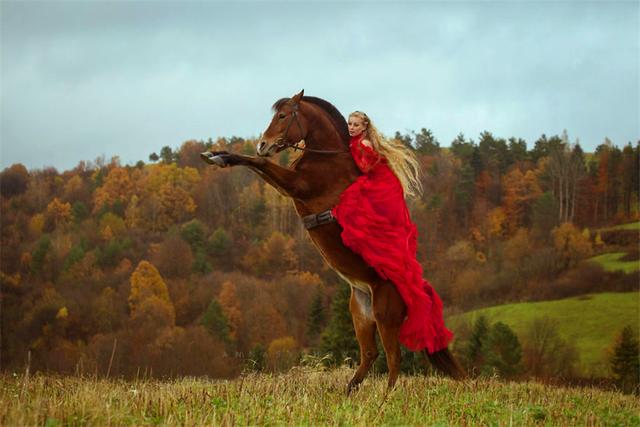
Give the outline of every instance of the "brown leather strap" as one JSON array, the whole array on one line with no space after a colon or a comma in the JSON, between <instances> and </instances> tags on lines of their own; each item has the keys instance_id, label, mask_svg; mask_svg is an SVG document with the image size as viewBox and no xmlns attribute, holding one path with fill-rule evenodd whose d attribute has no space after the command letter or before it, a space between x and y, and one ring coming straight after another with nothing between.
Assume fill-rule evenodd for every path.
<instances>
[{"instance_id":1,"label":"brown leather strap","mask_svg":"<svg viewBox=\"0 0 640 427\"><path fill-rule=\"evenodd\" d=\"M335 217L332 214L331 209L330 209L317 214L312 214L302 218L304 226L308 230L316 227L322 225L330 223L336 221Z\"/></svg>"}]
</instances>

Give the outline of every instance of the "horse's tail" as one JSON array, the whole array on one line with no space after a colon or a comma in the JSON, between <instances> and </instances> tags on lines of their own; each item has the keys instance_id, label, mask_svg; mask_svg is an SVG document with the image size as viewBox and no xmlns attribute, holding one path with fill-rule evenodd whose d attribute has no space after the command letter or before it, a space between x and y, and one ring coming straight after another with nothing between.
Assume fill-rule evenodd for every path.
<instances>
[{"instance_id":1,"label":"horse's tail","mask_svg":"<svg viewBox=\"0 0 640 427\"><path fill-rule=\"evenodd\" d=\"M445 348L430 354L426 349L425 353L428 357L431 364L440 372L454 379L463 379L467 377L467 375L465 371L458 362L448 348Z\"/></svg>"}]
</instances>

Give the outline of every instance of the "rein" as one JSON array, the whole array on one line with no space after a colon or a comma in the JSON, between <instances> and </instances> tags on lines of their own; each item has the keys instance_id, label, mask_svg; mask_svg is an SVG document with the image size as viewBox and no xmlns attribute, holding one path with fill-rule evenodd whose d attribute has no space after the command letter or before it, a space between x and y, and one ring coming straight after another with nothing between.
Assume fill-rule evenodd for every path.
<instances>
[{"instance_id":1,"label":"rein","mask_svg":"<svg viewBox=\"0 0 640 427\"><path fill-rule=\"evenodd\" d=\"M317 153L327 154L331 154L350 153L350 150L321 150L308 148L304 147L300 147L299 144L305 140L303 139L295 143L291 143L286 141L287 136L290 128L294 120L295 120L302 136L304 132L297 114L298 112L298 105L295 105L293 108L292 116L282 136L278 140L276 146L281 149L285 149L292 148L295 150L305 151Z\"/></svg>"}]
</instances>

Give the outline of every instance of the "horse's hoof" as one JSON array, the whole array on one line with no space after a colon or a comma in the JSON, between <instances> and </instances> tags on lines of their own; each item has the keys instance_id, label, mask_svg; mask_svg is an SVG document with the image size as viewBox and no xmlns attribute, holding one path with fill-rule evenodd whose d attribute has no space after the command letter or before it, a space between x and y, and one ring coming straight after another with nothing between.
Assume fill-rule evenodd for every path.
<instances>
[{"instance_id":1,"label":"horse's hoof","mask_svg":"<svg viewBox=\"0 0 640 427\"><path fill-rule=\"evenodd\" d=\"M347 386L346 393L347 396L350 396L353 392L358 390L360 385L360 383L349 382Z\"/></svg>"},{"instance_id":2,"label":"horse's hoof","mask_svg":"<svg viewBox=\"0 0 640 427\"><path fill-rule=\"evenodd\" d=\"M204 152L200 154L201 159L207 163L213 165L221 167L226 167L227 165L225 161L221 155L217 155L211 152Z\"/></svg>"}]
</instances>

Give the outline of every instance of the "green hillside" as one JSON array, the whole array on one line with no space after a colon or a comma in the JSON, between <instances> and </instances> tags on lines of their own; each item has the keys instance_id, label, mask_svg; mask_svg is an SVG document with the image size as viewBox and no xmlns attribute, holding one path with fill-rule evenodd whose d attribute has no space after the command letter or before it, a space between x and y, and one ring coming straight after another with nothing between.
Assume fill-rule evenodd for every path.
<instances>
[{"instance_id":1,"label":"green hillside","mask_svg":"<svg viewBox=\"0 0 640 427\"><path fill-rule=\"evenodd\" d=\"M605 271L623 271L626 273L632 273L633 271L640 270L640 260L626 261L620 259L627 254L623 252L612 252L603 254L590 258L589 261L599 263Z\"/></svg>"},{"instance_id":2,"label":"green hillside","mask_svg":"<svg viewBox=\"0 0 640 427\"><path fill-rule=\"evenodd\" d=\"M481 309L451 317L448 322L454 329L463 322L482 314L486 316L490 322L502 321L511 327L519 337L523 336L527 327L534 318L547 316L557 320L561 336L575 343L580 355L580 367L583 374L601 376L607 375L606 351L624 326L631 325L637 329L640 318L640 292L628 293L604 293L552 301L510 304Z\"/></svg>"}]
</instances>

